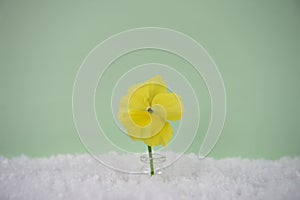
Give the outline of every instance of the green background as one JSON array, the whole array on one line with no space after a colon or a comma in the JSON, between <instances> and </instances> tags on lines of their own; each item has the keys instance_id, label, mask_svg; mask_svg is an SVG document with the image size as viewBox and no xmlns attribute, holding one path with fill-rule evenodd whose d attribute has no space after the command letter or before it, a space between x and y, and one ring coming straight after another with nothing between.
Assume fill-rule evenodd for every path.
<instances>
[{"instance_id":1,"label":"green background","mask_svg":"<svg viewBox=\"0 0 300 200\"><path fill-rule=\"evenodd\" d=\"M219 158L237 156L249 158L263 158L274 159L284 156L300 156L300 108L298 104L300 100L300 0L275 1L175 1L171 0L161 1L8 1L0 0L0 148L0 154L9 157L24 154L30 156L46 156L60 154L77 154L86 152L80 142L73 123L71 102L72 96L72 88L76 73L88 52L100 42L112 35L128 29L147 26L156 26L174 29L189 35L204 46L217 64L225 83L228 101L228 110L224 130L217 145L209 156ZM140 64L150 61L178 65L183 61L171 55L156 51L142 51L123 59L123 65ZM204 120L199 132L204 132L209 116L209 102L206 94L203 90L202 109L204 113ZM204 135L199 134L188 152L197 152ZM193 74L191 70L182 63L182 68L189 74ZM199 80L199 87L204 84Z\"/></svg>"}]
</instances>

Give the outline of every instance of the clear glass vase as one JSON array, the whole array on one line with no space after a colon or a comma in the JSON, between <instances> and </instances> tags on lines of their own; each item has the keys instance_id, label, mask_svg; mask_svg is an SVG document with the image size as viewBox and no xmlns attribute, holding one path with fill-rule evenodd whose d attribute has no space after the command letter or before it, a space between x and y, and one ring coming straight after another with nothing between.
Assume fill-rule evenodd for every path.
<instances>
[{"instance_id":1,"label":"clear glass vase","mask_svg":"<svg viewBox=\"0 0 300 200\"><path fill-rule=\"evenodd\" d=\"M163 163L166 162L166 156L158 153L152 153L152 157L154 170L154 175L159 175L163 173ZM150 174L151 170L150 163L151 165L151 160L148 153L147 153L140 155L140 161L143 163L142 170L143 173L147 173Z\"/></svg>"}]
</instances>

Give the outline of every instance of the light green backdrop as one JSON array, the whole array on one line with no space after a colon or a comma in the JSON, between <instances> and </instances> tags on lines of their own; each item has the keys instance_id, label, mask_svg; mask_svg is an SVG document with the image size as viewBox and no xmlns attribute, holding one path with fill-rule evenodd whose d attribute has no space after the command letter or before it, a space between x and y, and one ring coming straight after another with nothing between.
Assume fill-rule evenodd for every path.
<instances>
[{"instance_id":1,"label":"light green backdrop","mask_svg":"<svg viewBox=\"0 0 300 200\"><path fill-rule=\"evenodd\" d=\"M206 48L220 69L227 90L228 106L227 119L222 136L210 156L217 158L236 156L251 158L275 158L300 155L300 90L300 2L296 0L280 1L158 1L8 1L0 0L0 149L0 155L13 156L24 154L31 156L46 156L58 154L86 153L76 134L73 122L71 104L72 87L76 73L84 58L93 47L111 35L131 28L147 26L156 26L174 29L191 36ZM180 59L155 51L142 51L123 59L124 64L141 64L148 61L180 65ZM205 116L200 132L205 130L209 107L208 98L204 94L201 104ZM201 133L188 152L196 151L203 137ZM203 84L199 80L199 88ZM185 71L193 75L192 71Z\"/></svg>"}]
</instances>

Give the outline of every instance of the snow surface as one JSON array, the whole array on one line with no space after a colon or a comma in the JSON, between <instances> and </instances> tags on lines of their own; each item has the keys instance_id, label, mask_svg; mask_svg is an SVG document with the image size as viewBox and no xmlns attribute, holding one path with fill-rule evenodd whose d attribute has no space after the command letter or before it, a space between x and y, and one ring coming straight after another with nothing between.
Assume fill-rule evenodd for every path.
<instances>
[{"instance_id":1,"label":"snow surface","mask_svg":"<svg viewBox=\"0 0 300 200\"><path fill-rule=\"evenodd\" d=\"M251 160L236 158L232 158L217 160L210 158L200 159L195 155L185 155L175 163L166 169L163 174L152 177L145 175L133 175L116 172L99 164L89 155L63 155L47 158L29 158L25 156L9 159L0 156L0 199L70 199L74 200L79 199L105 199L109 200L122 199L156 199L154 200L182 199L270 199L274 200L279 199L283 199L287 200L294 199L300 200L300 157L294 158L283 158L279 160L273 161L259 159ZM101 156L108 157L114 162L128 163L132 165L136 162L136 158L132 156L128 155L106 154Z\"/></svg>"}]
</instances>

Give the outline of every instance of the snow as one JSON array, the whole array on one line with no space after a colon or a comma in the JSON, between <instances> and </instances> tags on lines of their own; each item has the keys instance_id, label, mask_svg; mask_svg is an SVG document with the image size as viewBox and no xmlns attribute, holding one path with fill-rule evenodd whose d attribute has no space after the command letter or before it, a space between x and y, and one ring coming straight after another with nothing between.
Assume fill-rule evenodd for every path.
<instances>
[{"instance_id":1,"label":"snow","mask_svg":"<svg viewBox=\"0 0 300 200\"><path fill-rule=\"evenodd\" d=\"M24 156L9 159L0 156L0 199L70 199L74 200L79 199L103 199L107 200L124 199L156 199L154 200L182 199L270 199L274 200L279 199L300 199L300 157L292 158L283 158L273 161L260 159L252 160L236 158L232 158L217 160L210 158L200 159L194 154L185 155L172 165L164 170L162 175L158 175L151 177L148 175L136 175L121 173L115 171L101 165L93 158L87 155L60 155L47 158L31 158ZM114 162L127 163L130 165L134 165L138 162L134 156L128 155L107 154L102 156L110 159Z\"/></svg>"}]
</instances>

